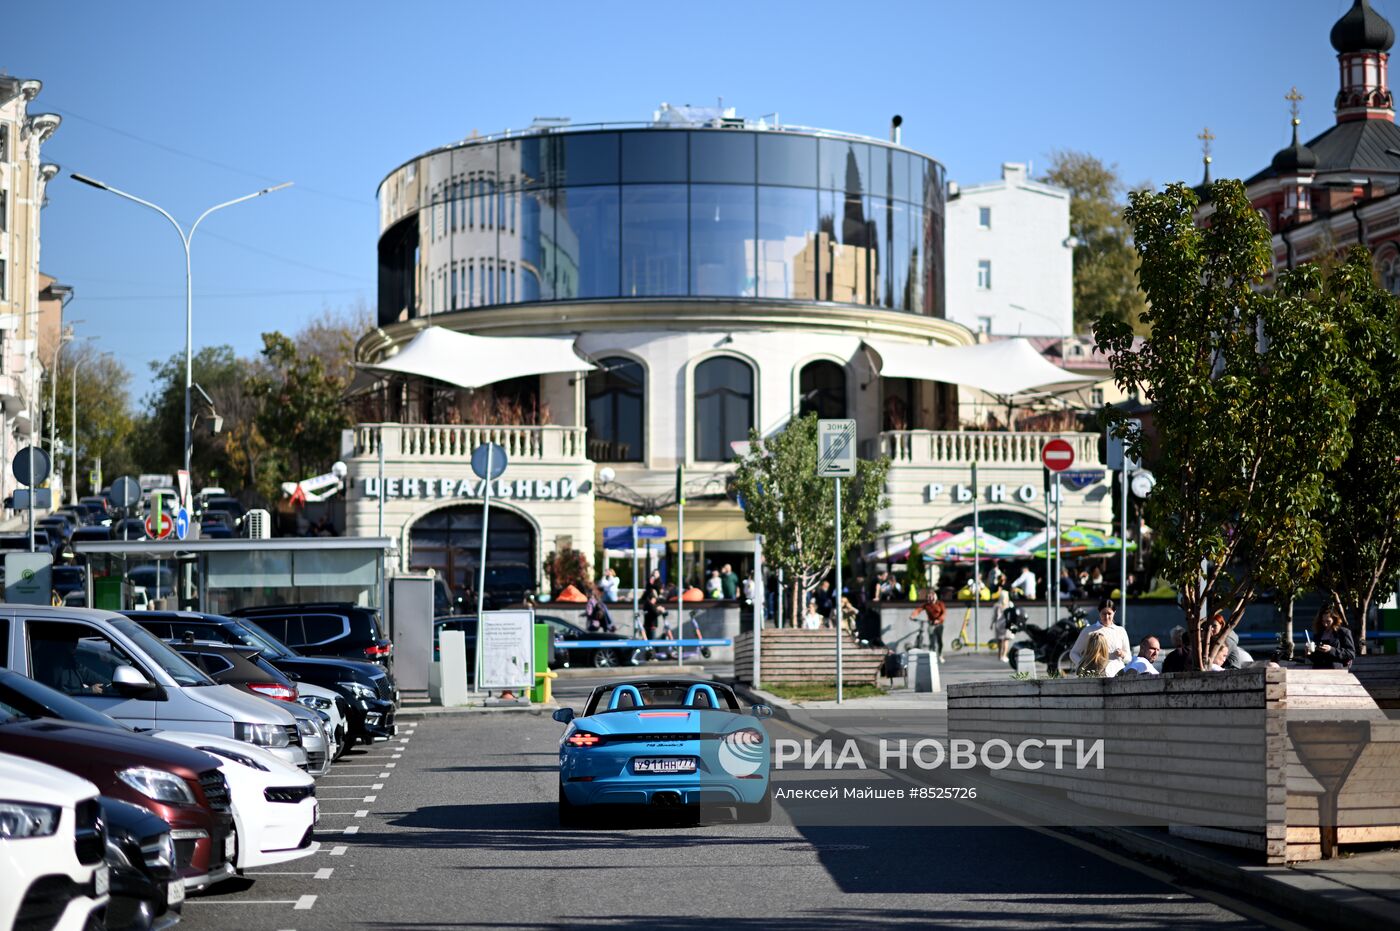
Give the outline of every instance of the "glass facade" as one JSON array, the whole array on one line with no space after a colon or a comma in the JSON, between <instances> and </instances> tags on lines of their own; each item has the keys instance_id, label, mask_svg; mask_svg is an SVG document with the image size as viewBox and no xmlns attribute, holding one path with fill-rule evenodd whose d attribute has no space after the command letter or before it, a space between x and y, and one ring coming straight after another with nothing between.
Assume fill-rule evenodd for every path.
<instances>
[{"instance_id":1,"label":"glass facade","mask_svg":"<svg viewBox=\"0 0 1400 931\"><path fill-rule=\"evenodd\" d=\"M380 187L379 318L381 325L442 312L513 303L642 297L730 298L855 304L942 317L944 168L932 159L880 143L780 131L657 128L599 132L554 133L463 145L424 156L395 170Z\"/></svg>"}]
</instances>

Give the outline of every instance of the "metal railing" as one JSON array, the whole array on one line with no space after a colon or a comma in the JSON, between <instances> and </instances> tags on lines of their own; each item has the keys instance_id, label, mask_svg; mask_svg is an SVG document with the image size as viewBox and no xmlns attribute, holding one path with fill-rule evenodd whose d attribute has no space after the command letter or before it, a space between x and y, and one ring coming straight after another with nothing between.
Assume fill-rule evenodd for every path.
<instances>
[{"instance_id":1,"label":"metal railing","mask_svg":"<svg viewBox=\"0 0 1400 931\"><path fill-rule=\"evenodd\" d=\"M1096 433L949 431L912 430L882 432L878 437L865 441L863 453L868 457L890 456L893 466L910 465L957 465L974 462L991 466L1001 464L1018 466L1039 465L1042 448L1049 439L1060 438L1067 440L1073 447L1075 467L1101 467L1099 452L1100 435Z\"/></svg>"},{"instance_id":2,"label":"metal railing","mask_svg":"<svg viewBox=\"0 0 1400 931\"><path fill-rule=\"evenodd\" d=\"M484 443L493 442L501 446L513 461L586 461L586 428L561 426L457 425L359 424L354 429L354 457L377 456L382 442L387 458L448 459L468 459L476 447Z\"/></svg>"}]
</instances>

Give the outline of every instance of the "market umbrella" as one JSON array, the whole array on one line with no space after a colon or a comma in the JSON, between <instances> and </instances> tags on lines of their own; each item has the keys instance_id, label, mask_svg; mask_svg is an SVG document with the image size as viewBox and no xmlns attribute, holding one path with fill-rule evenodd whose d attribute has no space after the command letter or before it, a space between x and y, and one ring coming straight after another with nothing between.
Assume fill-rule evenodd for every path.
<instances>
[{"instance_id":1,"label":"market umbrella","mask_svg":"<svg viewBox=\"0 0 1400 931\"><path fill-rule=\"evenodd\" d=\"M1067 555L1093 555L1120 552L1122 548L1122 542L1120 538L1099 530L1079 525L1072 525L1062 529L1062 544L1061 553ZM1054 530L1047 530L1035 535L1022 542L1021 546L1036 556L1042 558L1046 556L1048 550L1054 552ZM1137 545L1129 540L1127 549L1131 551L1136 550Z\"/></svg>"},{"instance_id":2,"label":"market umbrella","mask_svg":"<svg viewBox=\"0 0 1400 931\"><path fill-rule=\"evenodd\" d=\"M959 561L972 560L975 554L978 558L1023 558L1030 555L1026 550L983 530L974 534L973 528L968 528L926 547L923 551L925 561Z\"/></svg>"},{"instance_id":3,"label":"market umbrella","mask_svg":"<svg viewBox=\"0 0 1400 931\"><path fill-rule=\"evenodd\" d=\"M871 560L892 563L900 562L907 559L911 547L907 534L902 542L896 542L887 548L874 551L867 557ZM925 531L917 542L921 548L951 537L952 533L945 530L940 530L930 533Z\"/></svg>"}]
</instances>

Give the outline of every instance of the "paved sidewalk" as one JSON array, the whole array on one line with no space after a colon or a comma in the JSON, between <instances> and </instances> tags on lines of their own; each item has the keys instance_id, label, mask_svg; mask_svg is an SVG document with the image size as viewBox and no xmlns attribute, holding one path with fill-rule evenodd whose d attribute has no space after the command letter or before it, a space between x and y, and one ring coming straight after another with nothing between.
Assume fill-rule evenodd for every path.
<instances>
[{"instance_id":1,"label":"paved sidewalk","mask_svg":"<svg viewBox=\"0 0 1400 931\"><path fill-rule=\"evenodd\" d=\"M990 653L951 653L945 654L945 662L939 665L940 690L935 692L917 692L903 684L906 680L894 679L895 686L882 695L848 699L839 704L833 700L821 701L791 701L779 698L761 689L752 690L764 696L773 707L790 708L811 711L830 709L854 710L859 709L882 710L947 710L947 686L956 683L1005 679L1010 680L1014 671ZM891 680L880 678L880 684L887 687ZM907 681L912 685L912 674Z\"/></svg>"}]
</instances>

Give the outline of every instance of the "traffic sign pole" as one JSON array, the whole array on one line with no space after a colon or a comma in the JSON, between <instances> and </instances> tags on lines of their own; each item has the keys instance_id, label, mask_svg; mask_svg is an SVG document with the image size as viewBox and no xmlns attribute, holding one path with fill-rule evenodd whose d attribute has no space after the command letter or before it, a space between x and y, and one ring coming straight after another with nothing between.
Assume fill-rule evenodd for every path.
<instances>
[{"instance_id":1,"label":"traffic sign pole","mask_svg":"<svg viewBox=\"0 0 1400 931\"><path fill-rule=\"evenodd\" d=\"M971 588L973 600L974 634L972 652L977 653L980 649L980 591L981 587L980 572L980 523L979 492L977 478L977 464L974 460L971 465L971 480L972 484L974 525L973 532L973 576Z\"/></svg>"},{"instance_id":2,"label":"traffic sign pole","mask_svg":"<svg viewBox=\"0 0 1400 931\"><path fill-rule=\"evenodd\" d=\"M841 626L841 609L840 600L842 588L842 520L841 497L841 478L837 475L834 479L835 497L835 561L837 606L836 635L836 700L839 706L843 701L843 634Z\"/></svg>"}]
</instances>

